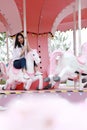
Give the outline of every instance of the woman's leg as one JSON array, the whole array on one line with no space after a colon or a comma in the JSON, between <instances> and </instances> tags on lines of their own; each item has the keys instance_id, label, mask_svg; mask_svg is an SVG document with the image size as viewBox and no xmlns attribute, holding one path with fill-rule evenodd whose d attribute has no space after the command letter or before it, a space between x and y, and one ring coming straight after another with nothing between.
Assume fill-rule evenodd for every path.
<instances>
[{"instance_id":1,"label":"woman's leg","mask_svg":"<svg viewBox=\"0 0 87 130\"><path fill-rule=\"evenodd\" d=\"M21 67L24 74L24 78L27 79L29 79L30 78L27 72L26 61L26 59L25 58L21 58L20 60L21 64Z\"/></svg>"},{"instance_id":2,"label":"woman's leg","mask_svg":"<svg viewBox=\"0 0 87 130\"><path fill-rule=\"evenodd\" d=\"M20 60L21 64L21 68L23 69L27 69L26 64L26 59L25 58L21 58Z\"/></svg>"},{"instance_id":3,"label":"woman's leg","mask_svg":"<svg viewBox=\"0 0 87 130\"><path fill-rule=\"evenodd\" d=\"M15 60L13 66L17 69L22 69L22 70L24 74L24 78L29 79L29 77L27 73L26 72L26 59L24 58L22 58L18 60Z\"/></svg>"},{"instance_id":4,"label":"woman's leg","mask_svg":"<svg viewBox=\"0 0 87 130\"><path fill-rule=\"evenodd\" d=\"M16 60L14 61L13 66L17 69L26 69L26 59L24 58L20 58L22 59Z\"/></svg>"},{"instance_id":5,"label":"woman's leg","mask_svg":"<svg viewBox=\"0 0 87 130\"><path fill-rule=\"evenodd\" d=\"M21 69L21 63L20 58L19 60L15 60L13 63L13 66L17 69Z\"/></svg>"}]
</instances>

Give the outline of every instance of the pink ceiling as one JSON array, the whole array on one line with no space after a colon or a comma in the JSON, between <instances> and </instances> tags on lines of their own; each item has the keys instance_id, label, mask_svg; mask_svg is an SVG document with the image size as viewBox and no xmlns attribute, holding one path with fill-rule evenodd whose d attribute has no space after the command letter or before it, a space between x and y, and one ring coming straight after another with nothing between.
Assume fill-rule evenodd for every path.
<instances>
[{"instance_id":1,"label":"pink ceiling","mask_svg":"<svg viewBox=\"0 0 87 130\"><path fill-rule=\"evenodd\" d=\"M37 34L42 33L46 33L50 32L54 33L57 29L63 30L70 28L72 28L73 24L72 19L73 21L73 4L75 4L75 0L40 0L26 0L27 20L27 31L31 33L35 33ZM23 30L23 0L0 0L0 22L3 23L0 27L1 28L3 28L2 27L7 29L11 35L13 35ZM86 8L87 4L87 0L82 0L82 18L83 24L82 22L83 27L87 25L85 20L87 19L87 10ZM0 31L2 30L4 31L5 29L0 29ZM66 24L69 23L68 25ZM77 6L77 3L76 4ZM68 26L65 26L66 25Z\"/></svg>"},{"instance_id":2,"label":"pink ceiling","mask_svg":"<svg viewBox=\"0 0 87 130\"><path fill-rule=\"evenodd\" d=\"M74 7L77 13L78 9L78 0L76 0L76 1L71 3L68 5L59 13L54 21L51 31L53 33L53 35L56 30L60 30L64 31L68 29L73 29L74 28L73 21L73 15ZM82 28L84 27L87 27L87 16L86 12L87 4L87 0L81 0L81 22L82 26L81 24ZM78 19L78 15L76 13L76 20ZM76 21L76 24L78 27L78 21ZM71 21L70 19L71 16Z\"/></svg>"},{"instance_id":3,"label":"pink ceiling","mask_svg":"<svg viewBox=\"0 0 87 130\"><path fill-rule=\"evenodd\" d=\"M71 14L69 15L64 19L63 19L57 28L57 30L66 31L64 30L73 29L74 28L73 17L73 15ZM82 28L87 27L87 8L83 8L85 9L82 9L82 17L81 20L82 18L81 22L81 26ZM78 12L76 12L76 28L78 28Z\"/></svg>"},{"instance_id":4,"label":"pink ceiling","mask_svg":"<svg viewBox=\"0 0 87 130\"><path fill-rule=\"evenodd\" d=\"M61 0L61 2L57 0L53 1L55 0L35 0L37 1L33 0L27 0L27 28L29 32L40 33L44 33L51 32L51 29L54 21L57 15L61 10L62 12L62 9L66 7L66 5L71 3L74 0L70 0L64 1L66 0Z\"/></svg>"},{"instance_id":5,"label":"pink ceiling","mask_svg":"<svg viewBox=\"0 0 87 130\"><path fill-rule=\"evenodd\" d=\"M20 17L18 9L14 1L15 0L0 0L0 20L3 24L6 29L6 32L7 30L10 34L11 35L12 35L21 30L22 30L22 26Z\"/></svg>"},{"instance_id":6,"label":"pink ceiling","mask_svg":"<svg viewBox=\"0 0 87 130\"><path fill-rule=\"evenodd\" d=\"M55 0L26 0L27 10L27 31L35 33L44 33L51 32L51 29L54 21L58 13L60 13L62 10L63 9L72 2L75 0L66 0L68 1L61 0L61 2L57 0L53 1ZM15 0L16 3L18 8L20 8L19 10L21 9L20 13L21 17L22 21L23 19L23 15L21 15L21 12L23 12L23 0L17 1L19 0Z\"/></svg>"},{"instance_id":7,"label":"pink ceiling","mask_svg":"<svg viewBox=\"0 0 87 130\"><path fill-rule=\"evenodd\" d=\"M66 17L66 18L61 21L61 23L63 23L67 22L68 19L68 22L72 22L73 20L72 14L70 14L70 15ZM87 19L87 8L84 8L82 11L82 20L83 20ZM78 20L78 14L77 13L79 12L76 12L76 20Z\"/></svg>"}]
</instances>

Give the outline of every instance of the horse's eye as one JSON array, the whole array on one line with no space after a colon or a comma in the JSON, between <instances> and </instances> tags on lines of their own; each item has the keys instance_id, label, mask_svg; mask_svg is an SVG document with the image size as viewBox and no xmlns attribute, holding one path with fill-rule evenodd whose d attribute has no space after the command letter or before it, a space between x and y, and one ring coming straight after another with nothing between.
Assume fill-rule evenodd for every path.
<instances>
[{"instance_id":1,"label":"horse's eye","mask_svg":"<svg viewBox=\"0 0 87 130\"><path fill-rule=\"evenodd\" d=\"M32 55L35 56L35 54Z\"/></svg>"}]
</instances>

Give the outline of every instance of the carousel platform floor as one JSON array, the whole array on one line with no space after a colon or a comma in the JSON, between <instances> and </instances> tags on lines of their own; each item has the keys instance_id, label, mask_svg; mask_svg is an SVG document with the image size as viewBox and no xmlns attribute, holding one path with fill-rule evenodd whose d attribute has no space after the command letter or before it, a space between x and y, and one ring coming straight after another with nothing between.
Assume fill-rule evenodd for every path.
<instances>
[{"instance_id":1,"label":"carousel platform floor","mask_svg":"<svg viewBox=\"0 0 87 130\"><path fill-rule=\"evenodd\" d=\"M2 94L6 95L13 94L25 94L38 93L38 94L41 93L82 93L80 92L84 93L85 92L86 93L87 92L87 88L83 89L79 90L81 89L74 89L70 87L71 88L68 87L66 88L59 89L61 88L55 89L41 90L26 90L28 91L20 90L0 90L0 95L4 95Z\"/></svg>"},{"instance_id":2,"label":"carousel platform floor","mask_svg":"<svg viewBox=\"0 0 87 130\"><path fill-rule=\"evenodd\" d=\"M52 95L53 96L59 96L68 100L71 102L79 102L84 100L87 99L87 88L81 90L77 89L75 89L72 87L68 87L64 88L60 89L61 88L46 90L30 90L26 91L20 90L0 90L0 106L6 106L4 105L8 104L9 101L15 98L18 98L24 96L24 95L31 96L37 95L44 96Z\"/></svg>"}]
</instances>

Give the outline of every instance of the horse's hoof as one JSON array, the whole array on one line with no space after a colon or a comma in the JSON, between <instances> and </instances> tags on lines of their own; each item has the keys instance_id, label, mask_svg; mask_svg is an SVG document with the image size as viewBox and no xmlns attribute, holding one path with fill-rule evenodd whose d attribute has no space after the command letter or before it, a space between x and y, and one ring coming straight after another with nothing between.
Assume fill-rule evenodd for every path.
<instances>
[{"instance_id":1,"label":"horse's hoof","mask_svg":"<svg viewBox=\"0 0 87 130\"><path fill-rule=\"evenodd\" d=\"M48 77L46 78L44 78L44 82L50 82L50 78Z\"/></svg>"},{"instance_id":2,"label":"horse's hoof","mask_svg":"<svg viewBox=\"0 0 87 130\"><path fill-rule=\"evenodd\" d=\"M59 76L55 76L54 78L53 76L53 80L56 82L60 82L60 77Z\"/></svg>"},{"instance_id":3,"label":"horse's hoof","mask_svg":"<svg viewBox=\"0 0 87 130\"><path fill-rule=\"evenodd\" d=\"M52 84L48 84L48 85L44 87L44 90L51 89L52 88Z\"/></svg>"},{"instance_id":4,"label":"horse's hoof","mask_svg":"<svg viewBox=\"0 0 87 130\"><path fill-rule=\"evenodd\" d=\"M6 90L3 86L2 89L2 90Z\"/></svg>"},{"instance_id":5,"label":"horse's hoof","mask_svg":"<svg viewBox=\"0 0 87 130\"><path fill-rule=\"evenodd\" d=\"M87 82L87 79L83 78L82 80L82 84L83 83Z\"/></svg>"},{"instance_id":6,"label":"horse's hoof","mask_svg":"<svg viewBox=\"0 0 87 130\"><path fill-rule=\"evenodd\" d=\"M39 89L37 86L36 90L40 90L42 89Z\"/></svg>"},{"instance_id":7,"label":"horse's hoof","mask_svg":"<svg viewBox=\"0 0 87 130\"><path fill-rule=\"evenodd\" d=\"M27 89L25 88L22 90L27 91Z\"/></svg>"},{"instance_id":8,"label":"horse's hoof","mask_svg":"<svg viewBox=\"0 0 87 130\"><path fill-rule=\"evenodd\" d=\"M86 83L83 87L83 88L87 88L87 84Z\"/></svg>"},{"instance_id":9,"label":"horse's hoof","mask_svg":"<svg viewBox=\"0 0 87 130\"><path fill-rule=\"evenodd\" d=\"M16 89L10 88L10 90L14 90Z\"/></svg>"}]
</instances>

